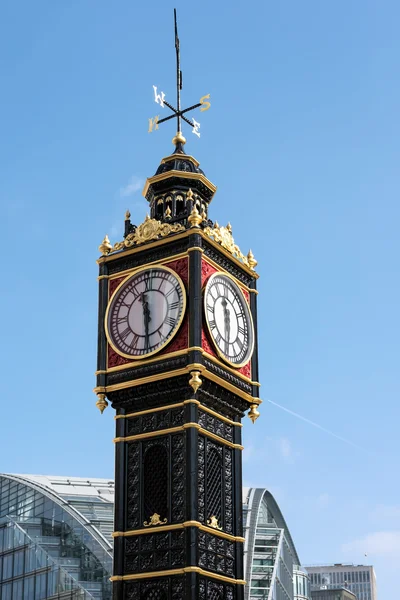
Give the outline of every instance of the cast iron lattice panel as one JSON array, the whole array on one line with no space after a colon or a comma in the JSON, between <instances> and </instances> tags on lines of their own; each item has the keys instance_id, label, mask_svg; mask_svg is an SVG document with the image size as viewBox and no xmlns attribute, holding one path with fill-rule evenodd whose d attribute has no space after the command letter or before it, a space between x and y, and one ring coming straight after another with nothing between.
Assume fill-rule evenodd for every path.
<instances>
[{"instance_id":1,"label":"cast iron lattice panel","mask_svg":"<svg viewBox=\"0 0 400 600\"><path fill-rule=\"evenodd\" d=\"M221 420L214 416L199 410L199 418L198 422L203 428L229 441L233 442L233 426Z\"/></svg>"},{"instance_id":2,"label":"cast iron lattice panel","mask_svg":"<svg viewBox=\"0 0 400 600\"><path fill-rule=\"evenodd\" d=\"M168 458L166 448L159 444L157 444L147 450L144 459L144 514L147 521L155 513L159 514L162 519L166 518L168 513Z\"/></svg>"},{"instance_id":3,"label":"cast iron lattice panel","mask_svg":"<svg viewBox=\"0 0 400 600\"><path fill-rule=\"evenodd\" d=\"M237 597L234 588L231 584L221 584L207 580L203 578L200 578L199 581L198 600L233 600Z\"/></svg>"},{"instance_id":4,"label":"cast iron lattice panel","mask_svg":"<svg viewBox=\"0 0 400 600\"><path fill-rule=\"evenodd\" d=\"M184 567L185 559L185 531L158 532L154 527L154 533L129 537L125 538L125 574L131 574L141 572Z\"/></svg>"},{"instance_id":5,"label":"cast iron lattice panel","mask_svg":"<svg viewBox=\"0 0 400 600\"><path fill-rule=\"evenodd\" d=\"M184 424L184 408L178 408L176 409L171 409L137 417L128 419L127 422L127 435L135 435L141 433L145 433L177 426Z\"/></svg>"},{"instance_id":6,"label":"cast iron lattice panel","mask_svg":"<svg viewBox=\"0 0 400 600\"><path fill-rule=\"evenodd\" d=\"M145 594L144 599L145 600L167 600L167 597L165 591L161 589L153 588L152 588Z\"/></svg>"},{"instance_id":7,"label":"cast iron lattice panel","mask_svg":"<svg viewBox=\"0 0 400 600\"><path fill-rule=\"evenodd\" d=\"M222 449L218 447L214 446L208 448L206 470L207 474L206 479L207 501L206 500L208 516L206 517L216 516L220 522L221 520L221 508L223 503L222 496Z\"/></svg>"},{"instance_id":8,"label":"cast iron lattice panel","mask_svg":"<svg viewBox=\"0 0 400 600\"><path fill-rule=\"evenodd\" d=\"M235 577L235 543L212 534L200 531L198 535L199 557L199 566L209 571L215 571L231 577Z\"/></svg>"}]
</instances>

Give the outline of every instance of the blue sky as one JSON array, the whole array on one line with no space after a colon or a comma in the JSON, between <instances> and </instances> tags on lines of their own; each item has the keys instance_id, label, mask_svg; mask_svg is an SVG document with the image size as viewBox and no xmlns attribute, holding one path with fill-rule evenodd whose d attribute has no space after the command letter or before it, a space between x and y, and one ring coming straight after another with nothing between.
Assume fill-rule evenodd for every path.
<instances>
[{"instance_id":1,"label":"blue sky","mask_svg":"<svg viewBox=\"0 0 400 600\"><path fill-rule=\"evenodd\" d=\"M281 505L303 563L348 562L375 564L380 597L393 597L400 557L399 406L399 202L400 8L397 2L385 0L220 3L148 2L89 0L4 2L0 10L0 67L1 89L0 144L0 217L2 224L2 407L0 446L3 472L113 477L113 411L98 414L93 393L96 360L97 294L97 248L106 232L114 242L121 239L124 212L130 207L133 222L141 223L147 210L141 191L145 178L154 174L161 158L171 152L172 124L148 135L146 119L161 112L153 99L153 83L174 100L173 6L178 7L185 105L211 92L212 109L197 115L202 133L200 140L186 128L187 152L195 156L217 189L210 216L221 223L231 222L235 239L245 254L250 246L259 262L260 364L263 402L260 420L253 426L245 419L244 481L249 485L269 487ZM268 399L313 421L351 443L338 439L272 404Z\"/></svg>"}]
</instances>

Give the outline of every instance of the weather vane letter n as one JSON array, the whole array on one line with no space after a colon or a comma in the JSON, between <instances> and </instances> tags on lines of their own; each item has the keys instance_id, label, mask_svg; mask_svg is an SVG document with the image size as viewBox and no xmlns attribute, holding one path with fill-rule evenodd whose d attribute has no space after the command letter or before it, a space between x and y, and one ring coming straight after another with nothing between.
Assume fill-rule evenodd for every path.
<instances>
[{"instance_id":1,"label":"weather vane letter n","mask_svg":"<svg viewBox=\"0 0 400 600\"><path fill-rule=\"evenodd\" d=\"M160 124L171 119L177 118L177 134L173 142L177 144L177 150L179 142L179 151L183 151L182 146L186 141L181 132L181 120L191 126L193 132L196 136L200 137L200 124L193 117L191 121L184 115L199 107L201 112L205 112L211 107L210 94L205 95L201 97L198 103L182 110L181 105L182 73L180 66L180 43L178 33L176 13L176 9L174 9L174 22L175 38L176 60L176 78L177 104L176 108L166 101L164 92L158 92L157 86L153 85L154 95L155 102L161 106L161 108L168 107L173 113L162 119L156 116L149 119L149 127L148 131L151 132L158 129Z\"/></svg>"}]
</instances>

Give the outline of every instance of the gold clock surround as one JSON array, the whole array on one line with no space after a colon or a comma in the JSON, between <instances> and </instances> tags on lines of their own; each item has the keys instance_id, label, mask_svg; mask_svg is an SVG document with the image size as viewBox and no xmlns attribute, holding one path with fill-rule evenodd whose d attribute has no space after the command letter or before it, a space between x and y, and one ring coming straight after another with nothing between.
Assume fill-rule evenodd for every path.
<instances>
[{"instance_id":1,"label":"gold clock surround","mask_svg":"<svg viewBox=\"0 0 400 600\"><path fill-rule=\"evenodd\" d=\"M145 360L149 357L159 352L167 346L174 338L178 332L181 326L186 313L187 300L186 295L186 290L182 280L178 274L172 269L162 264L151 264L131 271L119 284L109 299L104 320L106 337L109 344L118 355L131 360ZM180 287L182 294L182 299L183 305L180 317L170 337L154 350L146 354L136 356L125 353L118 349L114 343L108 328L108 320L110 308L112 305L114 299L119 292L126 284L130 279L145 271L153 270L154 269L158 269L170 272L176 279Z\"/></svg>"}]
</instances>

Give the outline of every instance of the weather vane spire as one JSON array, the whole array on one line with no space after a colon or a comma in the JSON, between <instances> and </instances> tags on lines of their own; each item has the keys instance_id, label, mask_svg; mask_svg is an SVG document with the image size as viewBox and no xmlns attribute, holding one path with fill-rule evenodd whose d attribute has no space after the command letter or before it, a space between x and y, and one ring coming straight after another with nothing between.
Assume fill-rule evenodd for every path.
<instances>
[{"instance_id":1,"label":"weather vane spire","mask_svg":"<svg viewBox=\"0 0 400 600\"><path fill-rule=\"evenodd\" d=\"M181 130L181 120L192 127L192 132L200 138L200 124L193 117L191 121L184 115L193 110L200 107L200 111L203 112L209 109L211 105L210 100L210 94L202 96L197 104L191 106L181 111L182 72L180 66L180 43L178 33L176 10L174 8L174 22L175 38L176 60L176 76L177 98L177 109L166 101L164 92L158 93L157 86L153 85L154 95L155 102L163 108L166 106L174 113L162 119L158 115L149 119L149 133L158 129L160 124L173 118L177 118L177 132L172 141L176 147L175 152L180 153L184 153L183 146L186 141Z\"/></svg>"}]
</instances>

